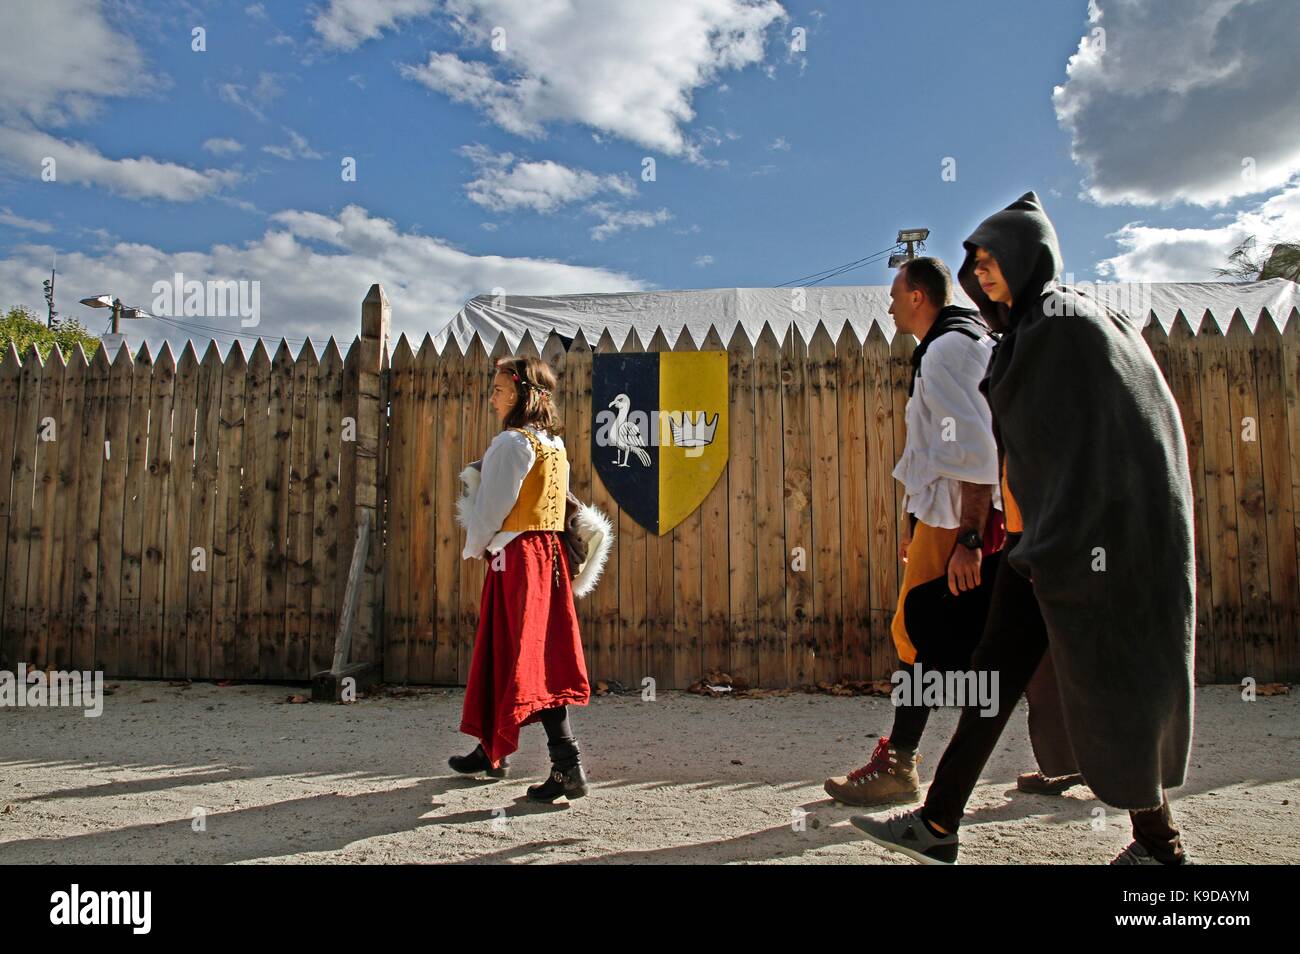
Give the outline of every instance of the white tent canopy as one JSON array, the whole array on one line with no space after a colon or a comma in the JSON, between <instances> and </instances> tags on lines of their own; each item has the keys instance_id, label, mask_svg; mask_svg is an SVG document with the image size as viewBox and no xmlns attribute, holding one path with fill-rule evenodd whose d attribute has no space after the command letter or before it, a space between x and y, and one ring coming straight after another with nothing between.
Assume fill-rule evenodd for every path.
<instances>
[{"instance_id":1,"label":"white tent canopy","mask_svg":"<svg viewBox=\"0 0 1300 954\"><path fill-rule=\"evenodd\" d=\"M713 325L725 346L739 325L753 344L767 322L781 341L792 324L806 343L811 340L819 321L836 341L847 321L861 343L875 321L890 340L895 329L890 315L888 285L788 288L734 288L540 296L479 296L469 301L433 341L440 350L453 335L463 350L476 332L490 346L502 333L513 352L527 332L539 350L552 330L567 339L579 332L593 346L606 329L620 350L633 329L644 346L658 327L672 345L685 328L698 347ZM1300 302L1297 284L1284 278L1259 282L1149 283L1076 283L1130 314L1156 319L1167 331L1180 310L1195 331L1208 310L1225 329L1238 308L1252 330L1263 309L1268 311L1281 327ZM969 305L969 300L957 289L957 302Z\"/></svg>"}]
</instances>

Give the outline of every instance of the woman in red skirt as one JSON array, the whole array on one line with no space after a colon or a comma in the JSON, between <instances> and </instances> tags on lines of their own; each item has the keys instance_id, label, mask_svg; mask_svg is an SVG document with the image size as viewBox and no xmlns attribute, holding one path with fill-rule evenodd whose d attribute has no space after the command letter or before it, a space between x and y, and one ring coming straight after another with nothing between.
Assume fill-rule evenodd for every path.
<instances>
[{"instance_id":1,"label":"woman in red skirt","mask_svg":"<svg viewBox=\"0 0 1300 954\"><path fill-rule=\"evenodd\" d=\"M568 718L568 705L587 705L590 693L566 553L558 535L563 529L570 470L553 396L556 382L549 365L533 357L514 357L498 361L490 403L503 427L483 456L477 482L471 469L466 470L467 493L458 510L468 536L462 558L486 559L488 563L460 730L481 742L469 755L452 757L448 763L456 772L504 777L508 774L507 756L518 748L519 727L539 721L545 726L552 769L546 782L528 788L528 798L549 803L562 795L572 799L586 795L587 781Z\"/></svg>"}]
</instances>

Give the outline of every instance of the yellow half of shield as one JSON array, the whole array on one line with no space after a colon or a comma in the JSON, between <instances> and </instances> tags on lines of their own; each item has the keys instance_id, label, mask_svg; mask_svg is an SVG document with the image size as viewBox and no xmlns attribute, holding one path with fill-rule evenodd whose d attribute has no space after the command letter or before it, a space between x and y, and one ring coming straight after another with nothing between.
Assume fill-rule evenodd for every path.
<instances>
[{"instance_id":1,"label":"yellow half of shield","mask_svg":"<svg viewBox=\"0 0 1300 954\"><path fill-rule=\"evenodd\" d=\"M660 352L660 404L661 416L659 459L659 535L667 534L703 502L725 469L729 451L728 416L728 354L724 351Z\"/></svg>"}]
</instances>

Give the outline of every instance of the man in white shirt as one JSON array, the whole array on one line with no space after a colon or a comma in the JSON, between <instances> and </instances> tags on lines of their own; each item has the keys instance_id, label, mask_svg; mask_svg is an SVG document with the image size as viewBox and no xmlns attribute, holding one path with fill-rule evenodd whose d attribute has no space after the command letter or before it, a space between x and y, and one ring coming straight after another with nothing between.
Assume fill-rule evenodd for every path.
<instances>
[{"instance_id":1,"label":"man in white shirt","mask_svg":"<svg viewBox=\"0 0 1300 954\"><path fill-rule=\"evenodd\" d=\"M910 260L900 268L892 284L890 309L898 334L912 334L920 341L912 356L913 374L906 411L906 445L893 474L905 488L900 513L899 554L906 567L891 631L901 660L907 668L917 661L917 652L908 635L903 612L905 596L916 585L946 575L952 594L978 587L985 529L993 507L1000 506L998 459L989 406L978 389L995 342L977 310L951 305L952 279L947 267L938 259L925 257ZM827 779L824 789L838 801L855 805L876 805L916 798L919 787L916 750L929 715L929 706L898 705L891 734L881 737L869 763L846 776Z\"/></svg>"}]
</instances>

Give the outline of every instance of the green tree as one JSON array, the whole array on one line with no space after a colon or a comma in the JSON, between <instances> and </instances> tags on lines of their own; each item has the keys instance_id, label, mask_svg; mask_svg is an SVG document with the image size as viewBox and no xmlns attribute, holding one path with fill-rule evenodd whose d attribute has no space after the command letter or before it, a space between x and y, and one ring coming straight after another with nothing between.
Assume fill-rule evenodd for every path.
<instances>
[{"instance_id":1,"label":"green tree","mask_svg":"<svg viewBox=\"0 0 1300 954\"><path fill-rule=\"evenodd\" d=\"M29 309L24 306L18 305L10 308L0 323L0 347L7 352L10 341L14 343L20 355L25 356L34 343L43 360L48 360L51 348L57 343L65 358L73 352L77 343L81 344L88 360L92 358L101 341L75 319L61 319L57 327L51 329Z\"/></svg>"},{"instance_id":2,"label":"green tree","mask_svg":"<svg viewBox=\"0 0 1300 954\"><path fill-rule=\"evenodd\" d=\"M1300 283L1300 243L1282 242L1262 248L1258 247L1255 236L1248 236L1235 246L1229 254L1226 268L1216 269L1216 276L1239 281L1252 281L1283 277Z\"/></svg>"}]
</instances>

